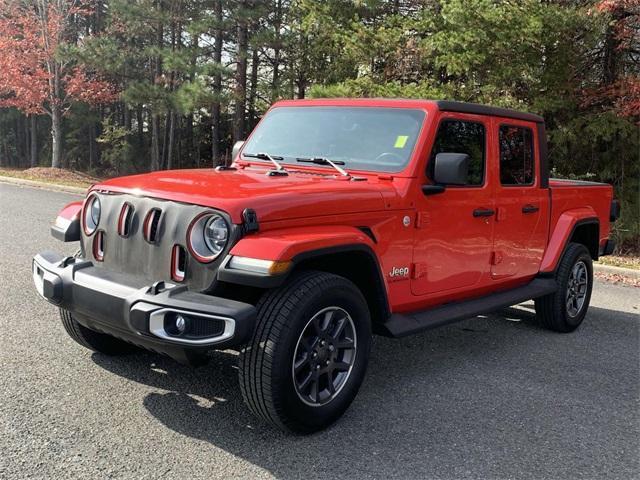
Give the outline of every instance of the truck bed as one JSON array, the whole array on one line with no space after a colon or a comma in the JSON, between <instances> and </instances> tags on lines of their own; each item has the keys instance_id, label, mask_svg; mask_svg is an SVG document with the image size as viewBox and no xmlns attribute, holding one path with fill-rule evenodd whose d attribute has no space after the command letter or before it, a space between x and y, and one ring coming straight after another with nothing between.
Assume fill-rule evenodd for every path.
<instances>
[{"instance_id":1,"label":"truck bed","mask_svg":"<svg viewBox=\"0 0 640 480\"><path fill-rule=\"evenodd\" d=\"M593 210L593 217L599 219L599 244L604 242L610 237L610 224L611 204L613 197L613 188L609 184L588 181L557 179L550 179L549 186L551 204L550 227L557 226L562 214L570 210L579 209ZM554 234L550 230L550 235Z\"/></svg>"}]
</instances>

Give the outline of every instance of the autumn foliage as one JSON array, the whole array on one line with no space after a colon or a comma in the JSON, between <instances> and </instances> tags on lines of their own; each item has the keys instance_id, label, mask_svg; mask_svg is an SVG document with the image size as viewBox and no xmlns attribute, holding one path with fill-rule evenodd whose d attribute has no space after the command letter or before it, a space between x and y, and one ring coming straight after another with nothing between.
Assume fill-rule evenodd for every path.
<instances>
[{"instance_id":1,"label":"autumn foliage","mask_svg":"<svg viewBox=\"0 0 640 480\"><path fill-rule=\"evenodd\" d=\"M69 60L59 58L59 49L66 39L68 20L72 15L82 15L84 11L82 5L71 0L61 0L50 2L19 2L15 0L0 0L0 93L0 107L14 107L30 114L48 114L65 113L72 101L77 100L92 104L105 103L114 101L116 92L112 85L91 72Z\"/></svg>"},{"instance_id":2,"label":"autumn foliage","mask_svg":"<svg viewBox=\"0 0 640 480\"><path fill-rule=\"evenodd\" d=\"M637 75L625 73L625 66L605 61L605 70L603 74L602 84L596 88L588 88L583 91L583 106L588 107L598 106L606 108L611 107L619 116L633 119L640 123L640 79ZM602 55L606 58L618 58L617 63L623 63L625 58L630 58L629 62L637 62L636 58L640 55L637 44L640 33L640 0L602 0L597 3L594 10L600 14L605 15L610 23L608 34L603 43L604 47L611 50Z\"/></svg>"}]
</instances>

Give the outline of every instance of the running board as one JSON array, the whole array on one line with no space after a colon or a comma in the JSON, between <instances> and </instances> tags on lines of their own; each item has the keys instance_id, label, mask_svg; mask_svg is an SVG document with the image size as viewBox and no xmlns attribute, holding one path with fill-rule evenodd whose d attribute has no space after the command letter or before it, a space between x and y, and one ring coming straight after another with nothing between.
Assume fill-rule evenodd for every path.
<instances>
[{"instance_id":1,"label":"running board","mask_svg":"<svg viewBox=\"0 0 640 480\"><path fill-rule=\"evenodd\" d=\"M513 289L466 301L452 303L419 312L392 314L384 324L385 333L389 336L399 338L430 329L435 328L482 314L488 313L555 292L558 288L554 278L537 278L524 286Z\"/></svg>"}]
</instances>

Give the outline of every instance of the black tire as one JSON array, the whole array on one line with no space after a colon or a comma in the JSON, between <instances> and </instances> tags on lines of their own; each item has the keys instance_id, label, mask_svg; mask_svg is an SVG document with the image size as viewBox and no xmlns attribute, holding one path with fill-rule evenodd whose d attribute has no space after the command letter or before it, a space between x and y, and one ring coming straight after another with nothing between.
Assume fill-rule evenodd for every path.
<instances>
[{"instance_id":1,"label":"black tire","mask_svg":"<svg viewBox=\"0 0 640 480\"><path fill-rule=\"evenodd\" d=\"M239 380L244 400L254 414L282 430L298 433L311 433L325 428L337 420L347 409L355 397L364 378L371 346L371 322L367 304L358 288L346 278L324 272L308 271L295 276L283 287L265 293L257 305L258 317L252 338L241 352L239 360ZM311 377L315 374L316 390L315 401L308 397L306 404L300 389L300 383L295 379L294 358L301 354ZM347 329L353 334L352 346L335 353L328 353L327 348L340 348L345 342L327 337L302 338L306 332L313 332L322 321L327 331L340 331L342 336ZM323 384L323 392L334 391L321 401L317 392ZM331 355L343 356L334 362ZM344 368L350 362L348 373Z\"/></svg>"},{"instance_id":2,"label":"black tire","mask_svg":"<svg viewBox=\"0 0 640 480\"><path fill-rule=\"evenodd\" d=\"M565 333L571 332L580 326L587 312L591 296L593 284L593 268L590 253L584 245L570 242L561 260L556 273L556 281L558 285L558 291L535 300L536 317L542 327L555 331ZM576 283L572 279L572 272L577 268L581 273L583 266L585 270L584 275L586 282L585 287L576 287ZM582 301L576 309L577 303L569 299L579 289L580 295L584 294Z\"/></svg>"},{"instance_id":3,"label":"black tire","mask_svg":"<svg viewBox=\"0 0 640 480\"><path fill-rule=\"evenodd\" d=\"M139 350L133 345L118 339L110 335L97 332L86 327L77 322L69 311L64 309L59 309L62 323L66 331L71 338L79 344L86 348L106 355L115 356L129 353Z\"/></svg>"}]
</instances>

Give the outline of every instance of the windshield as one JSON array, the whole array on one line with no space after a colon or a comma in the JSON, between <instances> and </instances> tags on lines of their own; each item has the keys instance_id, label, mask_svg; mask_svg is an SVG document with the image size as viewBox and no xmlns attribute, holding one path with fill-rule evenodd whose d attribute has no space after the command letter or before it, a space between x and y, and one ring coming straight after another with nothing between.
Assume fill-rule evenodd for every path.
<instances>
[{"instance_id":1,"label":"windshield","mask_svg":"<svg viewBox=\"0 0 640 480\"><path fill-rule=\"evenodd\" d=\"M425 115L424 111L398 108L344 107L278 107L271 110L260 123L243 148L243 154L267 153L271 155L281 157L284 163L296 163L298 158L327 158L333 161L344 162L344 169L365 170L387 172L399 172L407 165L421 128Z\"/></svg>"}]
</instances>

